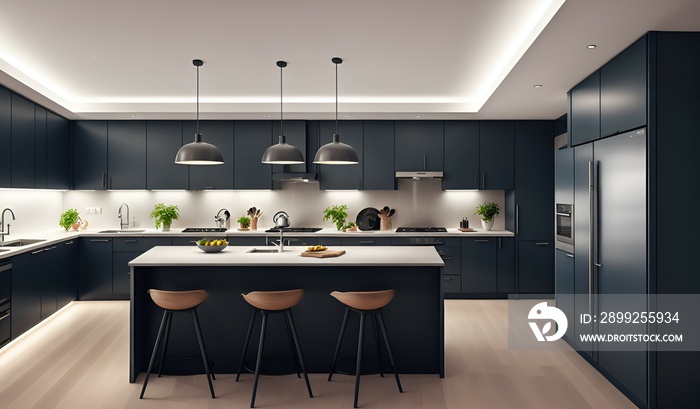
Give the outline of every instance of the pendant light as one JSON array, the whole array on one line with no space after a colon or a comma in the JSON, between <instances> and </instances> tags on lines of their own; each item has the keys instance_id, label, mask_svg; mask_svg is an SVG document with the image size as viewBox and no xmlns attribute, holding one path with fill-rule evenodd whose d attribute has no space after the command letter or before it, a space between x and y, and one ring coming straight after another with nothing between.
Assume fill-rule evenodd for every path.
<instances>
[{"instance_id":1,"label":"pendant light","mask_svg":"<svg viewBox=\"0 0 700 409\"><path fill-rule=\"evenodd\" d=\"M199 129L199 69L203 64L203 60L195 59L192 64L197 67L197 88L196 107L197 111L196 124L196 132L194 142L182 146L178 151L175 159L175 163L189 165L219 165L224 163L223 156L216 146L202 141Z\"/></svg>"},{"instance_id":2,"label":"pendant light","mask_svg":"<svg viewBox=\"0 0 700 409\"><path fill-rule=\"evenodd\" d=\"M336 78L336 95L335 118L335 131L332 142L322 146L317 152L313 162L317 164L338 165L343 165L358 164L359 160L356 151L349 145L340 142L340 137L338 133L338 65L342 63L342 58L335 57L331 61L335 64Z\"/></svg>"},{"instance_id":3,"label":"pendant light","mask_svg":"<svg viewBox=\"0 0 700 409\"><path fill-rule=\"evenodd\" d=\"M276 144L267 148L262 157L262 163L269 164L279 164L283 165L300 164L304 164L304 159L302 154L299 149L294 146L287 143L283 127L283 90L282 71L288 64L284 61L277 61L276 65L280 68L280 129L279 142Z\"/></svg>"}]
</instances>

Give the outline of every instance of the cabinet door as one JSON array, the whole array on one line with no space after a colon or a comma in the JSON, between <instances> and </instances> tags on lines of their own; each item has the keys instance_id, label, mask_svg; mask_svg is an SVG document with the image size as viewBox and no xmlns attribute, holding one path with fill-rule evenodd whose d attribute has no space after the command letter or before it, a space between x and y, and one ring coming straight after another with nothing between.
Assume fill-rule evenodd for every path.
<instances>
[{"instance_id":1,"label":"cabinet door","mask_svg":"<svg viewBox=\"0 0 700 409\"><path fill-rule=\"evenodd\" d=\"M443 189L479 189L479 175L480 171L479 162L480 153L479 144L479 121L446 121L444 125L444 168Z\"/></svg>"},{"instance_id":2,"label":"cabinet door","mask_svg":"<svg viewBox=\"0 0 700 409\"><path fill-rule=\"evenodd\" d=\"M47 174L46 187L50 189L70 189L71 151L70 121L51 112L47 112L46 116L47 134L47 145L46 170Z\"/></svg>"},{"instance_id":3,"label":"cabinet door","mask_svg":"<svg viewBox=\"0 0 700 409\"><path fill-rule=\"evenodd\" d=\"M7 188L11 187L12 164L11 121L12 123L11 114L12 110L11 106L11 93L0 86L0 187Z\"/></svg>"},{"instance_id":4,"label":"cabinet door","mask_svg":"<svg viewBox=\"0 0 700 409\"><path fill-rule=\"evenodd\" d=\"M647 107L647 40L645 36L625 50L600 69L600 134L604 137L627 131L646 125L647 121L646 115Z\"/></svg>"},{"instance_id":5,"label":"cabinet door","mask_svg":"<svg viewBox=\"0 0 700 409\"><path fill-rule=\"evenodd\" d=\"M190 184L189 189L195 190L208 189L234 189L234 136L233 121L200 121L200 132L202 135L202 141L212 144L217 147L222 154L225 163L221 165L203 166L189 166L189 174ZM194 136L196 132L196 125L194 121L185 121L183 124L183 143L189 143L194 141Z\"/></svg>"},{"instance_id":6,"label":"cabinet door","mask_svg":"<svg viewBox=\"0 0 700 409\"><path fill-rule=\"evenodd\" d=\"M443 171L443 140L444 126L442 121L395 121L395 171L418 171L422 170L437 171Z\"/></svg>"},{"instance_id":7,"label":"cabinet door","mask_svg":"<svg viewBox=\"0 0 700 409\"><path fill-rule=\"evenodd\" d=\"M516 121L515 126L515 165L516 235L521 240L552 240L554 229L554 161L553 138L554 130L552 121Z\"/></svg>"},{"instance_id":8,"label":"cabinet door","mask_svg":"<svg viewBox=\"0 0 700 409\"><path fill-rule=\"evenodd\" d=\"M516 292L515 279L515 272L516 268L515 259L515 238L506 237L497 239L498 252L497 267L497 292L503 294L511 294Z\"/></svg>"},{"instance_id":9,"label":"cabinet door","mask_svg":"<svg viewBox=\"0 0 700 409\"><path fill-rule=\"evenodd\" d=\"M74 152L73 159L74 190L103 190L107 189L107 162L108 156L107 151L108 147L107 138L107 121L76 121L74 124L74 142L73 146Z\"/></svg>"},{"instance_id":10,"label":"cabinet door","mask_svg":"<svg viewBox=\"0 0 700 409\"><path fill-rule=\"evenodd\" d=\"M175 163L176 154L183 144L182 129L182 121L146 121L146 183L147 189L184 190L188 188L189 182L189 171L188 166Z\"/></svg>"},{"instance_id":11,"label":"cabinet door","mask_svg":"<svg viewBox=\"0 0 700 409\"><path fill-rule=\"evenodd\" d=\"M596 71L570 91L569 96L570 111L569 113L571 126L570 131L571 145L573 146L592 141L600 137L600 72Z\"/></svg>"},{"instance_id":12,"label":"cabinet door","mask_svg":"<svg viewBox=\"0 0 700 409\"><path fill-rule=\"evenodd\" d=\"M560 149L555 151L555 188L554 190L556 203L567 203L572 204L574 201L574 149L569 147L569 148Z\"/></svg>"},{"instance_id":13,"label":"cabinet door","mask_svg":"<svg viewBox=\"0 0 700 409\"><path fill-rule=\"evenodd\" d=\"M357 152L359 159L359 164L355 165L319 165L319 181L321 190L336 189L341 189L356 190L361 188L362 184L363 142L363 134L362 121L341 121L338 125L338 132L341 142L348 144ZM332 141L332 136L335 132L335 121L322 121L320 124L320 142L321 146Z\"/></svg>"},{"instance_id":14,"label":"cabinet door","mask_svg":"<svg viewBox=\"0 0 700 409\"><path fill-rule=\"evenodd\" d=\"M493 293L497 292L497 244L495 238L466 238L462 240L462 293Z\"/></svg>"},{"instance_id":15,"label":"cabinet door","mask_svg":"<svg viewBox=\"0 0 700 409\"><path fill-rule=\"evenodd\" d=\"M12 159L12 188L34 188L35 170L35 115L33 103L15 94L12 94Z\"/></svg>"},{"instance_id":16,"label":"cabinet door","mask_svg":"<svg viewBox=\"0 0 700 409\"><path fill-rule=\"evenodd\" d=\"M31 252L22 254L12 258L13 265L12 274L12 309L11 326L12 338L15 339L41 321L41 275L40 264L41 252L34 254Z\"/></svg>"},{"instance_id":17,"label":"cabinet door","mask_svg":"<svg viewBox=\"0 0 700 409\"><path fill-rule=\"evenodd\" d=\"M146 121L108 121L108 165L109 189L146 189Z\"/></svg>"},{"instance_id":18,"label":"cabinet door","mask_svg":"<svg viewBox=\"0 0 700 409\"><path fill-rule=\"evenodd\" d=\"M57 289L60 272L61 267L57 267L57 263L61 261L61 256L58 252L60 243L44 248L43 252L37 255L39 272L41 279L41 320L45 319L57 311Z\"/></svg>"},{"instance_id":19,"label":"cabinet door","mask_svg":"<svg viewBox=\"0 0 700 409\"><path fill-rule=\"evenodd\" d=\"M552 241L519 241L518 248L518 292L522 294L526 293L535 294L554 294L554 267L553 263L554 255L553 251L554 247Z\"/></svg>"},{"instance_id":20,"label":"cabinet door","mask_svg":"<svg viewBox=\"0 0 700 409\"><path fill-rule=\"evenodd\" d=\"M74 239L57 244L56 255L57 260L55 264L57 277L56 284L56 294L57 308L61 308L77 298L78 294L78 239Z\"/></svg>"},{"instance_id":21,"label":"cabinet door","mask_svg":"<svg viewBox=\"0 0 700 409\"><path fill-rule=\"evenodd\" d=\"M481 172L480 189L487 189L510 190L514 188L514 125L513 121L480 121L480 170Z\"/></svg>"},{"instance_id":22,"label":"cabinet door","mask_svg":"<svg viewBox=\"0 0 700 409\"><path fill-rule=\"evenodd\" d=\"M113 299L123 299L125 300L130 298L130 270L128 264L130 261L142 254L142 252L114 252L112 259L112 278L111 282Z\"/></svg>"},{"instance_id":23,"label":"cabinet door","mask_svg":"<svg viewBox=\"0 0 700 409\"><path fill-rule=\"evenodd\" d=\"M555 280L556 306L563 311L567 318L569 324L566 333L566 337L573 342L574 338L575 309L574 290L574 255L557 249L555 251Z\"/></svg>"},{"instance_id":24,"label":"cabinet door","mask_svg":"<svg viewBox=\"0 0 700 409\"><path fill-rule=\"evenodd\" d=\"M112 296L112 238L83 238L80 240L79 279L79 296L80 300L89 300L110 299Z\"/></svg>"},{"instance_id":25,"label":"cabinet door","mask_svg":"<svg viewBox=\"0 0 700 409\"><path fill-rule=\"evenodd\" d=\"M394 121L364 121L363 126L363 149L362 172L363 190L396 190L396 184L394 158Z\"/></svg>"},{"instance_id":26,"label":"cabinet door","mask_svg":"<svg viewBox=\"0 0 700 409\"><path fill-rule=\"evenodd\" d=\"M34 105L34 157L35 161L34 166L34 187L38 189L47 189L47 155L48 151L47 140L47 112L44 108Z\"/></svg>"},{"instance_id":27,"label":"cabinet door","mask_svg":"<svg viewBox=\"0 0 700 409\"><path fill-rule=\"evenodd\" d=\"M264 153L273 143L272 132L272 123L269 121L235 121L235 140L234 187L237 189L272 189L272 166L268 164L263 164L261 160Z\"/></svg>"}]
</instances>

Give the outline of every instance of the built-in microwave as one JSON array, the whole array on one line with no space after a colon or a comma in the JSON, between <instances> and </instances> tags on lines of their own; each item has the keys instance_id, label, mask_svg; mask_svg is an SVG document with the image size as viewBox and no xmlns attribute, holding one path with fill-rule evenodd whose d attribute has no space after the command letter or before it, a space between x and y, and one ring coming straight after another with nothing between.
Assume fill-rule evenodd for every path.
<instances>
[{"instance_id":1,"label":"built-in microwave","mask_svg":"<svg viewBox=\"0 0 700 409\"><path fill-rule=\"evenodd\" d=\"M573 245L574 241L573 214L574 209L573 204L566 204L556 203L556 239L557 241Z\"/></svg>"}]
</instances>

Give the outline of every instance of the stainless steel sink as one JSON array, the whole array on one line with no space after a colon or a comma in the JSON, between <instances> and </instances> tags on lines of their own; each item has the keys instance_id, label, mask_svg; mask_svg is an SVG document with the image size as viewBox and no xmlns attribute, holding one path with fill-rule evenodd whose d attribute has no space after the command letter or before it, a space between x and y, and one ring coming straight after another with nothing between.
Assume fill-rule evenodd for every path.
<instances>
[{"instance_id":1,"label":"stainless steel sink","mask_svg":"<svg viewBox=\"0 0 700 409\"><path fill-rule=\"evenodd\" d=\"M246 253L265 254L279 253L279 250L276 248L254 248L247 251L246 252ZM283 251L288 253L288 250Z\"/></svg>"},{"instance_id":2,"label":"stainless steel sink","mask_svg":"<svg viewBox=\"0 0 700 409\"><path fill-rule=\"evenodd\" d=\"M113 230L105 230L97 232L99 233L112 233L110 234L119 233L136 233L143 232L146 230L130 229L115 230L117 229Z\"/></svg>"},{"instance_id":3,"label":"stainless steel sink","mask_svg":"<svg viewBox=\"0 0 700 409\"><path fill-rule=\"evenodd\" d=\"M44 239L16 239L18 240L14 240L6 242L0 244L0 247L20 247L37 243L47 241Z\"/></svg>"}]
</instances>

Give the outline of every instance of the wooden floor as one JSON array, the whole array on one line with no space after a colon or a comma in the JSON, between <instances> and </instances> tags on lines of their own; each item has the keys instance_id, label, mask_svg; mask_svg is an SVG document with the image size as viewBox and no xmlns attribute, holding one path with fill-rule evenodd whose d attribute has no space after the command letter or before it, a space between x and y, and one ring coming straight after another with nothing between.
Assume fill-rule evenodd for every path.
<instances>
[{"instance_id":1,"label":"wooden floor","mask_svg":"<svg viewBox=\"0 0 700 409\"><path fill-rule=\"evenodd\" d=\"M217 399L211 400L204 375L194 376L151 378L144 401L138 399L144 375L134 384L128 384L129 305L127 301L73 303L14 343L0 350L0 409L51 408L221 408L232 409L249 407L253 376L244 375L239 383L234 382L235 375L221 374L214 383ZM393 377L365 376L361 380L360 408L558 408L596 408L635 408L633 404L572 350L539 352L509 350L507 336L507 300L449 300L445 302L446 330L446 378L441 379L436 375L401 375L405 393L399 395ZM315 398L307 398L304 381L293 376L261 377L256 406L262 408L352 408L354 381L352 377L336 375L333 382L326 382L326 375L312 374L310 378Z\"/></svg>"}]
</instances>

